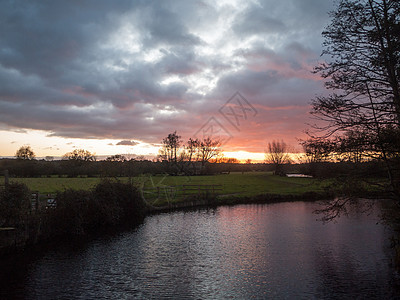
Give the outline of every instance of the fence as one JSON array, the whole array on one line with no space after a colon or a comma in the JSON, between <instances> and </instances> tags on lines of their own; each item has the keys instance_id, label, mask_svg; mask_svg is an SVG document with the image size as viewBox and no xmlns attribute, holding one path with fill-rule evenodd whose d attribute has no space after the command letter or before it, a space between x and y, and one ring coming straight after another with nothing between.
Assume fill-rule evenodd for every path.
<instances>
[{"instance_id":1,"label":"fence","mask_svg":"<svg viewBox=\"0 0 400 300\"><path fill-rule=\"evenodd\" d=\"M205 196L205 195L209 196L213 196L219 194L222 190L222 185L183 185L182 188L182 195L186 198L192 196Z\"/></svg>"},{"instance_id":2,"label":"fence","mask_svg":"<svg viewBox=\"0 0 400 300\"><path fill-rule=\"evenodd\" d=\"M9 182L9 175L8 170L3 170L5 171L1 172L4 177L4 182L1 181L0 184L0 190L4 190L5 186L7 186Z\"/></svg>"},{"instance_id":3,"label":"fence","mask_svg":"<svg viewBox=\"0 0 400 300\"><path fill-rule=\"evenodd\" d=\"M210 185L189 185L167 186L160 186L148 188L144 188L142 191L142 195L145 200L155 205L158 202L170 202L176 200L183 200L191 198L200 197L206 197L215 196L221 193L223 189L223 185L208 184Z\"/></svg>"},{"instance_id":4,"label":"fence","mask_svg":"<svg viewBox=\"0 0 400 300\"><path fill-rule=\"evenodd\" d=\"M41 207L45 207L46 209L51 208L55 208L57 205L55 198L57 196L54 194L41 194L38 192L33 192L32 191L30 201L31 199L31 212L38 211Z\"/></svg>"}]
</instances>

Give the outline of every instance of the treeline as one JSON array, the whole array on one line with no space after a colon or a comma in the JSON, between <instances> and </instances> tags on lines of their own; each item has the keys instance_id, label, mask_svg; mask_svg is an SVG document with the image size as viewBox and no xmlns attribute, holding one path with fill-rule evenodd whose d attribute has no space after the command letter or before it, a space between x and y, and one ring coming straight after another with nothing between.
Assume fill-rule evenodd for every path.
<instances>
[{"instance_id":1,"label":"treeline","mask_svg":"<svg viewBox=\"0 0 400 300\"><path fill-rule=\"evenodd\" d=\"M72 177L134 177L143 174L158 175L176 171L175 165L179 167L179 163L172 165L168 161L159 162L155 162L147 160L140 161L136 160L126 161L84 161L64 160L56 161L34 160L4 159L0 159L0 170L8 170L11 177L41 177L45 176ZM318 178L336 178L340 176L347 176L357 174L364 176L368 175L366 179L377 178L383 178L387 175L384 163L378 160L373 161L355 162L350 161L336 162L331 162L325 161L302 163L301 164L287 163L281 165L281 176L290 173L299 173L309 175ZM203 175L212 175L233 172L268 171L275 171L275 164L258 163L246 164L223 162L207 162L202 166L198 163L198 169L201 170Z\"/></svg>"},{"instance_id":2,"label":"treeline","mask_svg":"<svg viewBox=\"0 0 400 300\"><path fill-rule=\"evenodd\" d=\"M5 159L0 159L0 170L8 170L11 177L22 177L61 176L74 177L82 176L95 177L133 177L142 174L163 174L177 171L168 161L159 161L155 162L147 160L113 161L97 161L65 160L54 161L38 160ZM252 164L226 163L213 163L207 162L203 164L199 162L191 164L191 168L201 168L202 174L208 175L229 172L266 171L272 170L270 165L264 164Z\"/></svg>"},{"instance_id":3,"label":"treeline","mask_svg":"<svg viewBox=\"0 0 400 300\"><path fill-rule=\"evenodd\" d=\"M0 190L0 227L13 229L12 239L7 240L0 236L0 253L8 251L17 246L22 248L31 244L35 244L40 241L53 240L57 238L64 238L70 236L78 236L90 234L103 229L108 229L116 226L133 225L140 223L144 218L146 211L146 207L137 187L131 184L117 181L104 179L90 191L78 190L67 190L57 193L56 199L57 207L40 206L36 208L32 207L31 198L31 193L25 185L20 183L11 183L4 188Z\"/></svg>"}]
</instances>

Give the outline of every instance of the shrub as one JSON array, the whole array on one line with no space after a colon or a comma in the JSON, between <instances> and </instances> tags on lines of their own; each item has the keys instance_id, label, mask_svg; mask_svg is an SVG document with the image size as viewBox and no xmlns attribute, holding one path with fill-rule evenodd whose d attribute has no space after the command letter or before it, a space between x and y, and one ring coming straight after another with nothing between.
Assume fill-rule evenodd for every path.
<instances>
[{"instance_id":1,"label":"shrub","mask_svg":"<svg viewBox=\"0 0 400 300\"><path fill-rule=\"evenodd\" d=\"M25 184L19 183L10 183L1 191L0 196L0 226L6 226L19 227L24 225L30 210L30 192L28 188Z\"/></svg>"},{"instance_id":2,"label":"shrub","mask_svg":"<svg viewBox=\"0 0 400 300\"><path fill-rule=\"evenodd\" d=\"M48 209L45 214L44 231L46 237L61 235L80 235L104 228L131 223L139 222L143 219L144 213L144 204L137 190L133 185L104 179L91 191L73 190L71 189L58 193L56 199L57 207L53 209Z\"/></svg>"},{"instance_id":3,"label":"shrub","mask_svg":"<svg viewBox=\"0 0 400 300\"><path fill-rule=\"evenodd\" d=\"M90 192L86 191L69 189L58 193L56 198L57 208L50 208L45 212L44 217L43 231L45 236L68 235L77 235L86 233L85 226L85 219L87 208L92 196Z\"/></svg>"},{"instance_id":4,"label":"shrub","mask_svg":"<svg viewBox=\"0 0 400 300\"><path fill-rule=\"evenodd\" d=\"M113 181L109 179L103 179L94 189L93 194L94 198L100 205L102 209L106 211L109 216L110 223L113 223L119 219L123 220L125 222L129 220L139 220L143 217L145 208L144 203L137 188L133 185L129 183L123 183L117 180Z\"/></svg>"}]
</instances>

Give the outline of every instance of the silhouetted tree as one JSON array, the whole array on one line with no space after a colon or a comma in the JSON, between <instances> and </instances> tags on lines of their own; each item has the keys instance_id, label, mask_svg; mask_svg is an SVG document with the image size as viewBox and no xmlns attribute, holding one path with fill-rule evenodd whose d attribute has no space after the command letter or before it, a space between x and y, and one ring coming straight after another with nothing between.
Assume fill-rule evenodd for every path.
<instances>
[{"instance_id":1,"label":"silhouetted tree","mask_svg":"<svg viewBox=\"0 0 400 300\"><path fill-rule=\"evenodd\" d=\"M331 158L333 150L333 146L329 140L323 139L314 138L303 141L302 140L301 144L306 157L306 163L319 163L327 161Z\"/></svg>"},{"instance_id":2,"label":"silhouetted tree","mask_svg":"<svg viewBox=\"0 0 400 300\"><path fill-rule=\"evenodd\" d=\"M223 157L219 159L218 158L218 163L233 164L238 164L239 162L239 160L235 158Z\"/></svg>"},{"instance_id":3,"label":"silhouetted tree","mask_svg":"<svg viewBox=\"0 0 400 300\"><path fill-rule=\"evenodd\" d=\"M277 175L283 175L283 173L282 166L291 162L290 156L288 152L288 148L287 144L283 141L275 141L275 140L271 142L273 143L268 143L268 148L265 154L265 163L269 163L274 165L274 173Z\"/></svg>"},{"instance_id":4,"label":"silhouetted tree","mask_svg":"<svg viewBox=\"0 0 400 300\"><path fill-rule=\"evenodd\" d=\"M63 157L63 158L68 160L83 161L96 161L96 159L95 154L83 149L76 149L71 152L66 153Z\"/></svg>"},{"instance_id":5,"label":"silhouetted tree","mask_svg":"<svg viewBox=\"0 0 400 300\"><path fill-rule=\"evenodd\" d=\"M199 157L199 151L200 141L199 139L195 139L189 138L189 139L186 144L180 152L180 170L182 173L189 174L191 175L196 174L196 162L198 161Z\"/></svg>"},{"instance_id":6,"label":"silhouetted tree","mask_svg":"<svg viewBox=\"0 0 400 300\"><path fill-rule=\"evenodd\" d=\"M127 161L127 158L123 155L122 155L116 154L118 155L113 155L106 158L106 161L112 161L123 162Z\"/></svg>"},{"instance_id":7,"label":"silhouetted tree","mask_svg":"<svg viewBox=\"0 0 400 300\"><path fill-rule=\"evenodd\" d=\"M202 140L190 138L186 144L183 144L180 136L176 132L169 134L164 140L163 138L162 146L159 152L159 157L165 162L169 163L169 172L176 174L180 172L188 174L195 174L199 172L203 172L205 164L220 154L221 150L220 148L221 144L218 140L213 140L212 138L208 137Z\"/></svg>"},{"instance_id":8,"label":"silhouetted tree","mask_svg":"<svg viewBox=\"0 0 400 300\"><path fill-rule=\"evenodd\" d=\"M30 146L23 146L19 148L15 155L17 159L20 159L31 160L35 158L35 154L31 148Z\"/></svg>"},{"instance_id":9,"label":"silhouetted tree","mask_svg":"<svg viewBox=\"0 0 400 300\"><path fill-rule=\"evenodd\" d=\"M172 133L171 133L165 138L163 139L162 143L162 147L160 150L160 156L163 160L167 160L169 162L177 163L178 159L178 155L179 149L182 143L181 136L178 135L176 131Z\"/></svg>"},{"instance_id":10,"label":"silhouetted tree","mask_svg":"<svg viewBox=\"0 0 400 300\"><path fill-rule=\"evenodd\" d=\"M389 190L395 198L400 199L400 178L399 174L400 150L400 15L400 0L343 0L338 3L336 10L330 13L332 21L322 34L325 38L323 54L329 56L329 61L319 65L314 71L326 79L325 87L334 91L329 96L316 98L312 103L313 107L312 114L319 122L313 127L319 131L310 134L311 138L304 146L313 148L316 142L330 147L329 151L335 155L338 160L346 160L354 163L366 159L377 159L385 162L388 176ZM321 151L326 151L327 147L322 147ZM337 203L332 207L342 207Z\"/></svg>"},{"instance_id":11,"label":"silhouetted tree","mask_svg":"<svg viewBox=\"0 0 400 300\"><path fill-rule=\"evenodd\" d=\"M221 144L219 140L213 140L212 138L208 137L206 138L205 138L200 142L198 151L199 161L200 161L202 166L204 167L205 163L209 162L211 159L216 157L220 154L221 150Z\"/></svg>"},{"instance_id":12,"label":"silhouetted tree","mask_svg":"<svg viewBox=\"0 0 400 300\"><path fill-rule=\"evenodd\" d=\"M167 163L167 172L173 174L177 174L179 171L178 160L183 157L180 153L180 148L182 144L181 136L178 135L176 131L171 133L165 138L163 139L161 148L159 151L159 157Z\"/></svg>"}]
</instances>

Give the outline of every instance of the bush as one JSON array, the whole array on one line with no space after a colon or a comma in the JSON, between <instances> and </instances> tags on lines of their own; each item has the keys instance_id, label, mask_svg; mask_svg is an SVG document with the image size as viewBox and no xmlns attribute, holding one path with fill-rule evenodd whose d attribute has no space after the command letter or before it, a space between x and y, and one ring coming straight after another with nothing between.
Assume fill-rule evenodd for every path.
<instances>
[{"instance_id":1,"label":"bush","mask_svg":"<svg viewBox=\"0 0 400 300\"><path fill-rule=\"evenodd\" d=\"M45 236L68 235L77 235L85 233L85 217L88 204L91 200L92 194L87 191L69 189L58 193L56 198L57 208L48 208L44 215L43 232Z\"/></svg>"},{"instance_id":2,"label":"bush","mask_svg":"<svg viewBox=\"0 0 400 300\"><path fill-rule=\"evenodd\" d=\"M72 190L72 189L58 193L56 198L57 208L47 210L45 216L45 233L46 237L60 235L80 235L95 231L100 229L128 223L136 223L142 221L145 207L138 191L133 185L105 179L100 182L92 191Z\"/></svg>"},{"instance_id":3,"label":"bush","mask_svg":"<svg viewBox=\"0 0 400 300\"><path fill-rule=\"evenodd\" d=\"M19 227L23 226L26 222L27 217L30 211L30 192L28 188L25 184L19 183L9 183L0 194L0 226L4 226Z\"/></svg>"},{"instance_id":4,"label":"bush","mask_svg":"<svg viewBox=\"0 0 400 300\"><path fill-rule=\"evenodd\" d=\"M113 223L119 219L125 222L131 220L141 219L144 214L145 206L137 187L129 183L123 183L119 181L112 181L108 179L103 179L95 188L93 192L94 198L100 204L102 209L106 211L109 216L110 223Z\"/></svg>"}]
</instances>

